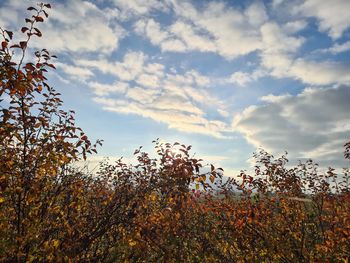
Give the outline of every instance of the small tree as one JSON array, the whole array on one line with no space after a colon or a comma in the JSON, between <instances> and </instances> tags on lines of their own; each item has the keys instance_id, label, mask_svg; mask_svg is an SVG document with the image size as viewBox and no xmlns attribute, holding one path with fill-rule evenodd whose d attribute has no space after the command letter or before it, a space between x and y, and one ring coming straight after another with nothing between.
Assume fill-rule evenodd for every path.
<instances>
[{"instance_id":1,"label":"small tree","mask_svg":"<svg viewBox=\"0 0 350 263\"><path fill-rule=\"evenodd\" d=\"M26 62L30 40L34 37L41 37L43 33L36 27L48 17L47 11L51 6L47 4L40 4L36 7L29 7L28 10L32 12L32 16L25 19L26 25L20 29L25 39L17 43L12 43L13 33L7 30L0 29L2 39L0 53L0 93L1 97L0 120L0 190L1 228L0 253L10 260L20 262L27 260L33 249L41 246L46 242L51 242L53 246L59 245L50 233L46 232L60 221L53 215L51 210L57 210L57 216L65 203L61 200L63 193L76 179L70 178L67 174L67 165L81 158L85 159L87 153L96 152L95 148L81 129L75 125L73 110L68 112L61 109L62 103L58 93L47 82L45 74L49 68L55 68L51 61L56 56L51 56L49 52L45 49L35 52L36 61ZM14 53L20 56L19 61L14 61Z\"/></svg>"}]
</instances>

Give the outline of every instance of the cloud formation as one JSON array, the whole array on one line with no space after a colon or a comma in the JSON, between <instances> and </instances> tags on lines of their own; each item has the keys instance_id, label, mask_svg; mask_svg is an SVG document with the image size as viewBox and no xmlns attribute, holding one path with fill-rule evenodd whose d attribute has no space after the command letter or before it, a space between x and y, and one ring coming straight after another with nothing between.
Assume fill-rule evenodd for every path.
<instances>
[{"instance_id":1,"label":"cloud formation","mask_svg":"<svg viewBox=\"0 0 350 263\"><path fill-rule=\"evenodd\" d=\"M256 1L243 12L243 13L221 2L210 2L202 8L196 7L187 1L175 1L171 1L173 11L178 19L169 26L163 27L153 19L142 19L136 22L134 26L135 32L148 38L152 44L160 47L162 51L183 52L195 51L206 52L215 52L227 59L232 59L238 56L248 54L260 48L261 44L258 31L256 29L267 20L267 17L264 5Z\"/></svg>"},{"instance_id":2,"label":"cloud formation","mask_svg":"<svg viewBox=\"0 0 350 263\"><path fill-rule=\"evenodd\" d=\"M264 105L258 106L250 106L234 117L233 124L233 128L242 133L249 142L257 147L261 147L275 153L279 153L284 150L287 150L292 158L301 159L310 158L321 161L323 165L329 165L333 162L342 165L346 164L343 160L343 146L345 142L349 140L350 128L350 117L348 113L350 112L350 105L348 101L350 97L350 86L337 86L339 87L322 88L310 88L306 89L300 94L296 96L289 95L275 96L272 95L263 97Z\"/></svg>"},{"instance_id":3,"label":"cloud formation","mask_svg":"<svg viewBox=\"0 0 350 263\"><path fill-rule=\"evenodd\" d=\"M285 78L287 77L297 79L304 83L314 85L328 85L336 83L341 84L346 84L350 83L350 75L346 73L350 71L350 66L348 63L332 61L317 61L297 56L296 54L305 41L304 37L297 37L288 35L280 26L275 23L267 23L261 27L262 36L262 40L264 44L264 48L261 54L261 63L263 67L269 70L271 75L278 78Z\"/></svg>"},{"instance_id":4,"label":"cloud formation","mask_svg":"<svg viewBox=\"0 0 350 263\"><path fill-rule=\"evenodd\" d=\"M100 8L92 2L80 0L69 0L65 1L60 1L53 3L53 7L50 11L49 17L46 23L38 25L45 38L34 38L31 45L37 48L48 47L54 53L68 52L69 53L79 53L94 52L100 55L108 55L113 51L118 49L120 40L125 36L126 32L117 20L115 14L111 13L108 8ZM4 16L6 21L5 26L14 26L18 27L18 23L24 25L23 16L24 8L23 1L15 0L7 2L5 8L0 10L1 17L3 17L2 13L6 14ZM35 6L37 2L30 0L27 4ZM21 17L21 21L17 21L19 17ZM0 18L0 22L2 22L2 18Z\"/></svg>"},{"instance_id":5,"label":"cloud formation","mask_svg":"<svg viewBox=\"0 0 350 263\"><path fill-rule=\"evenodd\" d=\"M149 57L141 52L133 52L129 51L120 62L112 62L105 60L88 60L84 59L75 61L76 65L92 70L96 70L106 74L112 75L118 79L114 84L103 84L96 82L91 82L88 84L93 91L97 96L93 100L101 105L106 110L126 114L134 114L153 119L153 120L167 124L169 128L173 128L185 132L192 132L209 135L219 138L225 137L222 132L229 131L228 124L218 119L209 118L207 115L208 111L224 111L221 106L223 103L213 95L209 87L210 83L209 78L193 70L185 72L183 74L167 71L164 65L151 62Z\"/></svg>"}]
</instances>

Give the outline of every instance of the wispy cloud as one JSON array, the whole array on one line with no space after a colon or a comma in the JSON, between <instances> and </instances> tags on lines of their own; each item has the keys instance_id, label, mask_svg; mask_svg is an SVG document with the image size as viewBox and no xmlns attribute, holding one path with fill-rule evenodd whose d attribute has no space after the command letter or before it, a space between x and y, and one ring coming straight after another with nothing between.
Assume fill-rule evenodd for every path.
<instances>
[{"instance_id":1,"label":"wispy cloud","mask_svg":"<svg viewBox=\"0 0 350 263\"><path fill-rule=\"evenodd\" d=\"M339 44L340 43L336 43L332 46L328 48L320 50L321 53L329 53L336 54L349 51L350 49L350 41L346 41L346 42Z\"/></svg>"},{"instance_id":2,"label":"wispy cloud","mask_svg":"<svg viewBox=\"0 0 350 263\"><path fill-rule=\"evenodd\" d=\"M188 71L182 74L175 73L168 71L164 65L152 62L149 57L140 52L128 52L124 57L121 62L110 62L106 60L77 60L75 64L91 69L112 75L118 79L114 84L103 84L96 82L89 83L89 85L97 96L93 100L102 105L105 110L116 112L123 114L135 114L150 118L156 121L165 123L171 128L186 132L205 134L220 138L224 137L222 132L229 131L229 125L217 119L208 118L207 113L211 111L221 109L222 102L216 98L209 87L210 83L210 79L194 70ZM115 96L113 95L123 93L123 96Z\"/></svg>"}]
</instances>

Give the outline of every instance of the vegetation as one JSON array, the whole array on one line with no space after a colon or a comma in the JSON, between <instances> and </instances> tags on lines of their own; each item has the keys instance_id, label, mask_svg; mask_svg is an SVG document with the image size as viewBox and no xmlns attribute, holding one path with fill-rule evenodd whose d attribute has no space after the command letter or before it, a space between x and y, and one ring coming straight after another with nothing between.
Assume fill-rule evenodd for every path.
<instances>
[{"instance_id":1,"label":"vegetation","mask_svg":"<svg viewBox=\"0 0 350 263\"><path fill-rule=\"evenodd\" d=\"M114 164L102 163L96 175L71 167L75 161L85 159L87 154L94 153L100 140L93 145L82 130L75 125L74 112L61 110L62 102L59 95L47 82L45 75L48 69L55 67L51 62L52 57L46 49L35 52L35 62L25 62L25 55L31 38L43 35L37 27L48 15L49 4L27 8L33 15L25 20L26 26L21 30L26 39L16 44L12 43L13 32L1 29L0 70L0 234L0 262L7 262L343 262L347 262L350 256L350 203L349 168L338 176L332 168L326 173L320 173L315 163L309 161L292 168L286 167L287 159L283 156L277 159L262 150L255 155L257 163L254 175L249 175L242 171L238 178L223 179L223 170L214 166L202 167L202 160L191 157L190 148L184 145L154 142L158 158L152 158L140 149L134 152L139 164L129 166L120 160ZM345 158L350 159L350 142L345 147ZM13 51L20 55L19 62L14 59Z\"/></svg>"}]
</instances>

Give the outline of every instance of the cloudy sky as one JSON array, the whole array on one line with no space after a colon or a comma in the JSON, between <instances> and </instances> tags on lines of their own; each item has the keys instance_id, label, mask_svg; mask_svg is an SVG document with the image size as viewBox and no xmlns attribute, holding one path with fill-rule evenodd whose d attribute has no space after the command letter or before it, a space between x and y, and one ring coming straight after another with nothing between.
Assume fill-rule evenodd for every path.
<instances>
[{"instance_id":1,"label":"cloudy sky","mask_svg":"<svg viewBox=\"0 0 350 263\"><path fill-rule=\"evenodd\" d=\"M350 35L349 0L274 0L270 1L160 0L68 0L64 1L51 1L52 8L48 22L41 25L44 38L31 44L35 47L46 48L58 56L56 63L57 71L49 74L51 84L62 93L66 109L76 109L78 124L94 139L104 139L104 145L99 151L99 156L130 156L135 148L141 145L150 150L154 139L159 138L168 142L178 141L192 146L198 157L203 157L206 161L221 165L229 173L249 166L249 160L255 150L260 147L276 155L288 151L288 157L294 161L312 157L323 166L331 165L340 167L348 164L343 159L343 145L350 137ZM2 0L0 4L0 26L17 31L23 24L23 12L33 1L17 0Z\"/></svg>"}]
</instances>

